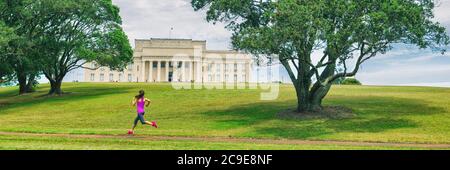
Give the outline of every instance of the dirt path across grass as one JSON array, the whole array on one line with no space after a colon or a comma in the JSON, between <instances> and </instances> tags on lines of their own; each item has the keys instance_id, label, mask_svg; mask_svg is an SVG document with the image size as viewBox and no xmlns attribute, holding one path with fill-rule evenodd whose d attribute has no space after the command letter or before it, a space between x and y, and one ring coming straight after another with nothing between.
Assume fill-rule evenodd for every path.
<instances>
[{"instance_id":1,"label":"dirt path across grass","mask_svg":"<svg viewBox=\"0 0 450 170\"><path fill-rule=\"evenodd\" d=\"M171 136L158 136L136 135L102 135L80 134L57 134L35 133L6 132L0 132L0 135L26 136L37 137L56 137L79 138L101 138L108 139L106 138L118 139L116 138L125 139L135 139L155 141L165 140L190 141L222 142L241 142L245 143L268 144L279 144L302 145L338 145L361 146L370 146L393 147L416 147L420 148L441 149L450 149L450 144L436 144L414 143L371 142L349 141L318 140L309 140L287 139L265 139L243 138L219 137L193 137Z\"/></svg>"}]
</instances>

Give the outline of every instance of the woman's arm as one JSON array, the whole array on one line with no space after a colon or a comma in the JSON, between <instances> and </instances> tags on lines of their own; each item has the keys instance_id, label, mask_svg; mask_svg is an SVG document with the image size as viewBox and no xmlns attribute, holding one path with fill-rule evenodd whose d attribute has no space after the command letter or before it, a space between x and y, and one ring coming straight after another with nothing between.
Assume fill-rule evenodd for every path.
<instances>
[{"instance_id":1,"label":"woman's arm","mask_svg":"<svg viewBox=\"0 0 450 170\"><path fill-rule=\"evenodd\" d=\"M132 102L132 106L136 106L136 98L133 98Z\"/></svg>"},{"instance_id":2,"label":"woman's arm","mask_svg":"<svg viewBox=\"0 0 450 170\"><path fill-rule=\"evenodd\" d=\"M151 102L152 101L147 98L145 98L146 103L147 102L146 106L147 108L150 104Z\"/></svg>"}]
</instances>

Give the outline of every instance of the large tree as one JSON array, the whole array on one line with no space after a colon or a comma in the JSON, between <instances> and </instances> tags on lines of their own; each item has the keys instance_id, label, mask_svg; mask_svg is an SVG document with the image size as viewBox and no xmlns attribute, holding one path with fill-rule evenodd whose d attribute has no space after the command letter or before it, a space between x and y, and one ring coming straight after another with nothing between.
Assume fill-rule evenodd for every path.
<instances>
[{"instance_id":1,"label":"large tree","mask_svg":"<svg viewBox=\"0 0 450 170\"><path fill-rule=\"evenodd\" d=\"M19 81L19 94L21 94L33 91L33 86L35 82L35 79L39 72L40 65L35 62L36 58L33 51L35 50L33 42L37 35L39 34L36 29L38 22L41 18L33 13L34 9L31 8L31 4L35 2L31 0L5 0L0 2L0 20L4 27L8 29L8 35L4 42L0 47L0 57L3 75L1 75L7 82L13 79Z\"/></svg>"},{"instance_id":2,"label":"large tree","mask_svg":"<svg viewBox=\"0 0 450 170\"><path fill-rule=\"evenodd\" d=\"M13 72L11 67L7 61L6 55L5 55L2 53L0 53L0 84L5 82L9 80L10 79L6 77L9 77L12 73ZM6 26L4 22L0 21L0 49L5 47L12 38L13 40L14 34L15 36L13 29Z\"/></svg>"},{"instance_id":3,"label":"large tree","mask_svg":"<svg viewBox=\"0 0 450 170\"><path fill-rule=\"evenodd\" d=\"M111 0L80 0L76 1L70 0L38 0L34 7L37 13L50 18L42 22L37 29L43 32L36 43L39 59L39 63L43 66L42 70L45 77L50 81L51 87L49 94L62 94L61 86L63 79L68 72L82 67L86 62L95 62L100 66L106 66L115 70L120 70L126 67L127 63L131 62L132 58L132 50L127 37L121 27L121 19L119 15L119 8L112 4Z\"/></svg>"},{"instance_id":4,"label":"large tree","mask_svg":"<svg viewBox=\"0 0 450 170\"><path fill-rule=\"evenodd\" d=\"M298 102L297 112L314 111L322 110L322 101L329 91L334 81L339 78L355 76L363 63L381 53L385 53L391 49L393 45L403 43L416 45L421 48L431 48L443 51L443 47L449 44L449 39L443 27L433 20L433 12L434 4L432 0L292 0L192 0L191 4L195 10L206 9L207 13L206 19L211 22L228 22L227 28L233 31L232 44L238 50L248 51L258 57L266 57L272 60L274 56L278 56L279 61L286 69L294 85ZM323 52L323 56L315 59L312 54L317 51Z\"/></svg>"}]
</instances>

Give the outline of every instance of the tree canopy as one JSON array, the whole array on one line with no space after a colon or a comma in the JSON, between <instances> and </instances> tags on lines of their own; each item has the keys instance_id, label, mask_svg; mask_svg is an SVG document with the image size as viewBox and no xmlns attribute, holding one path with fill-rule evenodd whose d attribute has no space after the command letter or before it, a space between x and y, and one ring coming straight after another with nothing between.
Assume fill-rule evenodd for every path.
<instances>
[{"instance_id":1,"label":"tree canopy","mask_svg":"<svg viewBox=\"0 0 450 170\"><path fill-rule=\"evenodd\" d=\"M13 68L9 65L7 60L5 56L5 54L1 53L0 56L0 83L2 83L7 81L11 78L8 77L13 73ZM12 40L15 36L13 29L8 27L5 23L0 21L0 48L5 46L9 43L8 42Z\"/></svg>"},{"instance_id":2,"label":"tree canopy","mask_svg":"<svg viewBox=\"0 0 450 170\"><path fill-rule=\"evenodd\" d=\"M2 76L7 81L14 80L19 82L19 93L21 94L33 91L33 86L35 82L35 78L39 72L40 65L35 62L36 56L32 55L35 49L33 45L35 36L39 34L35 30L38 18L31 12L33 11L28 4L34 2L30 0L5 0L0 2L0 20L10 31L4 35L7 39L0 47L1 57L3 70L6 70Z\"/></svg>"},{"instance_id":3,"label":"tree canopy","mask_svg":"<svg viewBox=\"0 0 450 170\"><path fill-rule=\"evenodd\" d=\"M61 84L66 74L71 71L81 67L88 62L96 62L98 66L104 66L109 67L114 70L120 70L126 67L132 60L132 49L127 37L121 27L121 18L119 14L119 8L113 4L111 0L80 0L76 1L70 0L5 0L0 3L0 21L4 21L9 27L14 29L14 33L20 37L13 41L9 41L6 45L2 46L3 51L9 51L10 56L6 57L15 68L15 74L17 75L20 85L22 79L33 79L36 74L44 74L46 78L50 81L51 87L49 94L61 94ZM31 73L24 71L34 71Z\"/></svg>"},{"instance_id":4,"label":"tree canopy","mask_svg":"<svg viewBox=\"0 0 450 170\"><path fill-rule=\"evenodd\" d=\"M132 49L124 32L121 27L121 20L118 7L112 4L111 0L98 0L94 1L86 0L77 1L67 0L60 0L56 1L50 0L40 0L41 4L37 4L37 9L42 10L38 12L54 18L47 21L43 22L41 27L43 34L37 44L42 47L40 61L44 66L43 72L52 85L52 88L49 93L61 94L60 85L66 73L75 69L80 68L87 62L95 62L100 66L106 66L112 69L122 69L132 60Z\"/></svg>"}]
</instances>

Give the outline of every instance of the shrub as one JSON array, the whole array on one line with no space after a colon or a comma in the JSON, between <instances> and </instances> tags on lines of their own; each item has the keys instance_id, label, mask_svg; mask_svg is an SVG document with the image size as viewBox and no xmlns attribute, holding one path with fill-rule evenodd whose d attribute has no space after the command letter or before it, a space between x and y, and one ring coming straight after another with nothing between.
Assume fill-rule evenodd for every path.
<instances>
[{"instance_id":1,"label":"shrub","mask_svg":"<svg viewBox=\"0 0 450 170\"><path fill-rule=\"evenodd\" d=\"M362 84L361 82L354 78L348 78L344 79L341 83L343 85L362 85Z\"/></svg>"}]
</instances>

